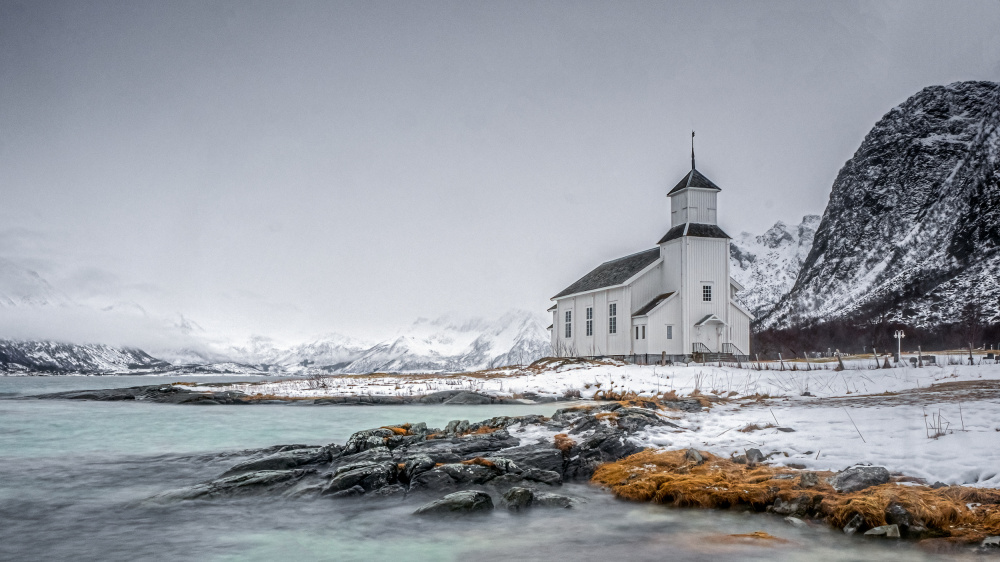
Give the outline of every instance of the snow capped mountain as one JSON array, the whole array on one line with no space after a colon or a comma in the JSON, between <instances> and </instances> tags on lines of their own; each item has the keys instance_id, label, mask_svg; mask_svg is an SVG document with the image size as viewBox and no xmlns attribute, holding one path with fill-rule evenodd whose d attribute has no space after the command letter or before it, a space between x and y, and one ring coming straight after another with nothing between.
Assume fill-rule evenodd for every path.
<instances>
[{"instance_id":1,"label":"snow capped mountain","mask_svg":"<svg viewBox=\"0 0 1000 562\"><path fill-rule=\"evenodd\" d=\"M341 370L349 373L419 371L465 371L512 364L527 364L550 353L549 338L541 317L525 311L512 311L493 321L481 319L458 320L446 317L431 321L421 319L396 338L375 345Z\"/></svg>"},{"instance_id":2,"label":"snow capped mountain","mask_svg":"<svg viewBox=\"0 0 1000 562\"><path fill-rule=\"evenodd\" d=\"M308 342L286 347L278 344L270 338L259 336L252 337L245 345L230 347L230 354L246 363L287 367L298 366L343 366L359 356L372 345L363 341L339 334L327 334Z\"/></svg>"},{"instance_id":3,"label":"snow capped mountain","mask_svg":"<svg viewBox=\"0 0 1000 562\"><path fill-rule=\"evenodd\" d=\"M43 372L56 374L63 373L126 373L138 370L153 370L168 367L167 363L153 357L138 349L120 348L104 345L79 345L49 342L22 342L7 340L0 340L0 373L22 373Z\"/></svg>"},{"instance_id":4,"label":"snow capped mountain","mask_svg":"<svg viewBox=\"0 0 1000 562\"><path fill-rule=\"evenodd\" d=\"M834 183L828 206L815 235L815 240L792 290L762 321L764 327L788 327L816 321L881 317L922 328L957 321L968 302L982 308L982 321L1000 323L1000 169L1000 84L985 82L962 82L943 86L929 86L887 113L871 130L853 157L844 165Z\"/></svg>"},{"instance_id":5,"label":"snow capped mountain","mask_svg":"<svg viewBox=\"0 0 1000 562\"><path fill-rule=\"evenodd\" d=\"M737 295L757 318L766 314L786 294L790 291L811 248L820 219L819 215L806 215L799 225L789 226L780 221L763 234L757 236L744 232L730 245L731 276L746 288Z\"/></svg>"}]
</instances>

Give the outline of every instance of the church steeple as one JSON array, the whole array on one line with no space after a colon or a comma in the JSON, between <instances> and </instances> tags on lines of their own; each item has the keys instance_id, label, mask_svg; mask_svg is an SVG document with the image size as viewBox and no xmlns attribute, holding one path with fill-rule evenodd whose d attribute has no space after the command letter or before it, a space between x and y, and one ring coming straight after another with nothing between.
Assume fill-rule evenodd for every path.
<instances>
[{"instance_id":1,"label":"church steeple","mask_svg":"<svg viewBox=\"0 0 1000 562\"><path fill-rule=\"evenodd\" d=\"M695 170L695 162L694 141L695 133L692 129L691 136L691 167L692 171Z\"/></svg>"}]
</instances>

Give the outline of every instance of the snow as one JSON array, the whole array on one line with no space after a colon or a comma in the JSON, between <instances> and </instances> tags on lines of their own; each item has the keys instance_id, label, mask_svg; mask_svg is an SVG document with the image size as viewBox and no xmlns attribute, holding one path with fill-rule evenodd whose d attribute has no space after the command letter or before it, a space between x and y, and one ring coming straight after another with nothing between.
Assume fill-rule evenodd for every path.
<instances>
[{"instance_id":1,"label":"snow","mask_svg":"<svg viewBox=\"0 0 1000 562\"><path fill-rule=\"evenodd\" d=\"M978 365L949 365L874 369L872 358L846 360L847 370L834 372L835 363L813 363L809 372L801 362L795 364L797 371L781 370L778 363L763 363L772 370L705 365L659 366L565 364L549 370L507 369L445 375L383 375L345 376L227 385L222 389L302 398L353 395L414 396L444 390L468 390L505 397L521 397L531 393L558 397L576 390L584 400L605 389L648 396L674 391L678 397L703 395L715 403L701 412L668 411L661 413L682 428L653 428L633 437L644 445L674 449L691 447L725 457L757 447L776 464L835 471L857 464L872 464L929 482L1000 488L1000 365L984 359ZM928 428L941 416L943 435L934 437L935 431ZM551 435L545 432L517 437L532 439L551 439ZM765 428L747 432L739 431L752 423Z\"/></svg>"}]
</instances>

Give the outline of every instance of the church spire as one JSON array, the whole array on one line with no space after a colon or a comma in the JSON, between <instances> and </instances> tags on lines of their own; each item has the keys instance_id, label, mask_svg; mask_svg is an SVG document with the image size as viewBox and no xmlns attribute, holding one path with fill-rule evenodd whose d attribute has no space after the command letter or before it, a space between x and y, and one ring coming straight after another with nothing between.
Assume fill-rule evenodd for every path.
<instances>
[{"instance_id":1,"label":"church spire","mask_svg":"<svg viewBox=\"0 0 1000 562\"><path fill-rule=\"evenodd\" d=\"M692 170L696 169L695 168L695 164L694 141L695 133L692 129L691 140L691 160Z\"/></svg>"}]
</instances>

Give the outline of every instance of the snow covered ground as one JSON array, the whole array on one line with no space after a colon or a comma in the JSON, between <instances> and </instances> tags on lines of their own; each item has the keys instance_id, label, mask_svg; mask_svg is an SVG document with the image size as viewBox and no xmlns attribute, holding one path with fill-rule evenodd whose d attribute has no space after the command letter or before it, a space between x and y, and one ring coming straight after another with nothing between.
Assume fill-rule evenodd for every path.
<instances>
[{"instance_id":1,"label":"snow covered ground","mask_svg":"<svg viewBox=\"0 0 1000 562\"><path fill-rule=\"evenodd\" d=\"M813 364L807 372L803 363L795 363L796 370L768 370L706 365L674 366L597 365L590 363L563 364L547 370L511 369L449 375L389 375L343 376L230 385L223 388L248 393L300 398L357 395L415 396L443 390L466 390L506 397L578 395L585 400L601 392L707 397L713 406L700 412L663 412L679 429L653 429L634 436L644 444L674 449L692 447L726 457L754 447L771 456L770 463L819 470L841 470L853 464L869 463L927 481L1000 488L1000 365L985 360L976 365L951 365L873 369L873 359L847 361L848 370L834 372L835 363Z\"/></svg>"}]
</instances>

